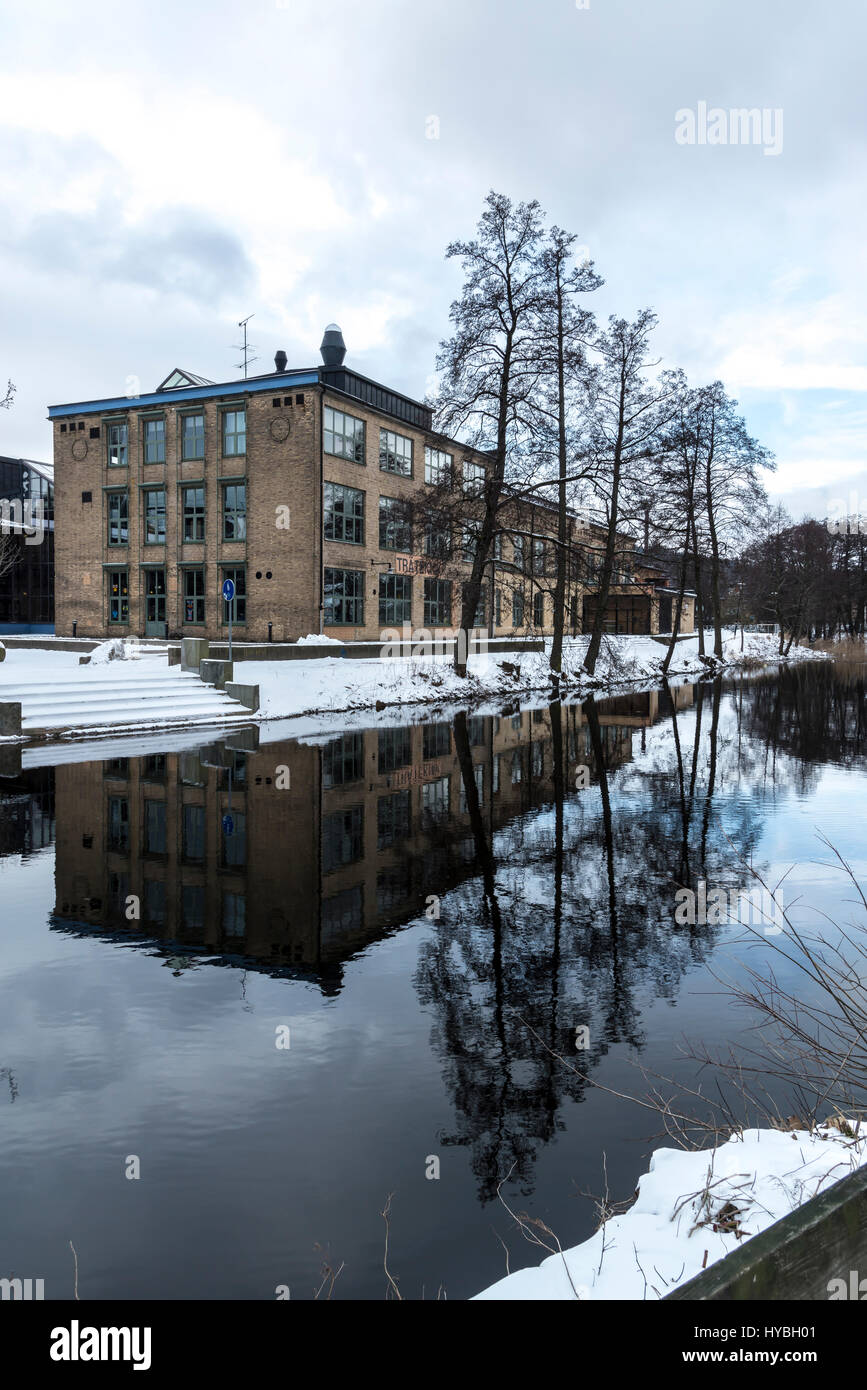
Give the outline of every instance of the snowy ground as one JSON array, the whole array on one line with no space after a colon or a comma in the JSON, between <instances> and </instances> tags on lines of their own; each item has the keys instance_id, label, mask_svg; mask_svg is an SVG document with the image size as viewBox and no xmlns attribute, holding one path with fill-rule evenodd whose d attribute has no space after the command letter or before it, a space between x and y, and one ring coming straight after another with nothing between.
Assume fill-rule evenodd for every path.
<instances>
[{"instance_id":1,"label":"snowy ground","mask_svg":"<svg viewBox=\"0 0 867 1390\"><path fill-rule=\"evenodd\" d=\"M480 1300L654 1300L665 1296L772 1224L867 1162L867 1138L848 1138L833 1128L821 1127L816 1131L747 1130L714 1150L692 1152L660 1148L651 1156L650 1171L639 1179L637 1200L624 1215L613 1217L584 1243L546 1258L540 1266L516 1271L476 1296Z\"/></svg>"},{"instance_id":2,"label":"snowy ground","mask_svg":"<svg viewBox=\"0 0 867 1390\"><path fill-rule=\"evenodd\" d=\"M260 687L259 720L331 715L373 709L483 704L486 700L501 701L550 691L550 674L546 652L521 651L507 654L476 654L469 659L467 680L456 677L449 657L418 657L407 659L351 659L339 657L293 662L235 662L235 680ZM601 694L659 685L666 647L648 637L605 637L594 679L588 679L582 669L588 638L567 639L564 645L563 675L570 698L581 698L593 690ZM0 702L5 687L73 679L85 688L90 681L129 677L137 663L115 661L79 666L79 653L9 648L0 667ZM777 640L770 634L746 634L741 652L741 635L727 632L724 650L725 667L777 663ZM669 674L673 681L708 675L709 665L699 658L697 636L677 643ZM788 661L827 659L826 654L799 647L791 650ZM132 705L129 725L143 727L160 719L149 719ZM139 669L154 670L155 660L151 656Z\"/></svg>"}]
</instances>

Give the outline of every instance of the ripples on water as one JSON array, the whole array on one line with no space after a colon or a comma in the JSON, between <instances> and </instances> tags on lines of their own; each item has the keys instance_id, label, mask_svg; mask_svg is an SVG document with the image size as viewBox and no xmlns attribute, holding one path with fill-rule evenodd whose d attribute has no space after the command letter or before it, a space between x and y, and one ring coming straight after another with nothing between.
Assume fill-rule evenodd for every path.
<instances>
[{"instance_id":1,"label":"ripples on water","mask_svg":"<svg viewBox=\"0 0 867 1390\"><path fill-rule=\"evenodd\" d=\"M660 1128L647 1113L589 1084L556 1057L575 1058L576 1027L590 1030L579 1070L608 1088L641 1092L635 1063L688 1082L696 1070L679 1049L683 1034L724 1049L746 1026L715 978L738 969L743 936L732 926L676 926L674 891L699 880L734 891L752 886L746 860L775 881L792 865L785 898L801 922L816 908L850 918L852 890L829 867L819 830L865 875L862 826L865 804L864 671L826 665L741 681L665 692L422 725L372 728L304 741L267 742L267 730L146 753L42 767L46 752L3 748L0 785L0 1273L45 1278L47 1297L71 1297L73 1240L82 1298L271 1298L285 1284L295 1300L313 1297L324 1264L343 1265L333 1297L384 1297L382 1207L392 1192L390 1264L405 1297L468 1296L504 1273L503 1237L515 1269L544 1253L523 1243L496 1197L497 1186L572 1244L590 1234L605 1161L612 1198L629 1196ZM142 1176L124 1176L134 1154Z\"/></svg>"}]
</instances>

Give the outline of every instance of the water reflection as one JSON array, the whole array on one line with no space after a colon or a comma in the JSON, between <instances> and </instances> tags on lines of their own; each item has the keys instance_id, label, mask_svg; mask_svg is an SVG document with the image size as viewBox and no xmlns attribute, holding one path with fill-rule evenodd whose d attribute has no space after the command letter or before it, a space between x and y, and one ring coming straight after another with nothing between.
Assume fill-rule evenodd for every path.
<instances>
[{"instance_id":1,"label":"water reflection","mask_svg":"<svg viewBox=\"0 0 867 1390\"><path fill-rule=\"evenodd\" d=\"M341 736L264 743L252 728L193 749L22 771L6 747L0 769L1 857L28 856L56 842L50 927L78 951L77 938L98 938L161 955L176 974L187 962L202 968L188 992L160 970L160 990L111 999L121 1017L132 997L145 1020L134 1045L153 1049L159 1071L161 1025L184 1049L204 1034L215 1044L197 1054L197 1076L183 1102L199 1109L199 1126L178 1172L210 1172L207 1146L220 1134L239 1166L280 1188L283 1161L263 1159L265 1128L292 1114L298 1200L316 1240L326 1231L341 1238L341 1258L378 1240L355 1213L378 1213L397 1172L416 1171L417 1152L458 1151L466 1170L453 1168L435 1217L416 1200L418 1283L443 1276L458 1296L502 1272L486 1265L489 1214L471 1235L470 1223L507 1175L529 1193L544 1155L563 1170L547 1171L546 1200L568 1202L572 1175L606 1148L613 1189L635 1179L636 1152L612 1152L606 1133L583 1128L591 1097L557 1056L576 1058L576 1029L587 1028L590 1044L578 1057L583 1073L608 1079L626 1054L668 1062L680 1030L660 1028L658 1005L684 1006L687 975L705 968L725 929L674 924L674 892L701 879L730 890L751 885L745 862L770 857L768 830L776 819L787 859L804 854L799 836L814 828L829 766L852 786L867 756L863 670L813 666L748 680L674 687L656 692L417 725L348 731ZM274 1010L303 994L305 1011L328 1013L328 1044L310 1043L307 1062L275 1080L260 1062L258 1020L213 1009L205 983L216 965L255 973ZM97 1029L82 1042L91 1090L109 1093L119 1061ZM739 1027L720 1004L701 1003L704 1041L724 1044ZM371 999L400 1043L370 1041L358 1021ZM357 1258L355 1296L379 1295L377 1265ZM437 1242L448 1228L451 1265L430 1270L425 1240ZM343 1131L350 1111L369 1161L357 1168ZM280 1251L295 1250L303 1217L287 1212ZM153 1141L175 1158L177 1133L157 1120ZM244 1071L220 1044L228 1036L251 1056ZM198 1231L205 1268L222 1237ZM840 849L858 842L858 821L849 817ZM569 1130L569 1147L560 1159L553 1139ZM249 1113L244 1131L224 1096ZM63 1147L63 1107L51 1143ZM795 811L810 799L803 830ZM312 1151L297 1135L316 1134Z\"/></svg>"}]
</instances>

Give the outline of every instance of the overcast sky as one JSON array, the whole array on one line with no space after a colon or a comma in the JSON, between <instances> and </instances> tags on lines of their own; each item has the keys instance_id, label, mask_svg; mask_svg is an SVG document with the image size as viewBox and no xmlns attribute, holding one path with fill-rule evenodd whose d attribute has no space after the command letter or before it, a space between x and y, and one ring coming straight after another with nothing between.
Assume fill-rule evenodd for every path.
<instances>
[{"instance_id":1,"label":"overcast sky","mask_svg":"<svg viewBox=\"0 0 867 1390\"><path fill-rule=\"evenodd\" d=\"M364 0L141 3L31 2L3 6L0 96L0 258L4 295L0 375L17 383L15 409L0 416L0 453L50 459L47 405L124 394L130 375L149 391L176 365L222 382L239 376L238 321L247 315L259 358L251 372L272 370L275 350L286 349L290 367L314 364L325 323L340 322L356 369L418 397L425 394L461 275L442 255L449 240L471 236L488 189L540 201L552 220L578 233L607 284L587 301L602 316L653 306L660 318L655 347L665 366L682 366L696 383L720 377L739 400L751 429L779 458L770 490L820 515L853 490L867 510L864 428L867 417L867 276L864 65L867 13L861 0L656 0ZM782 146L678 143L676 112L707 107L782 110Z\"/></svg>"}]
</instances>

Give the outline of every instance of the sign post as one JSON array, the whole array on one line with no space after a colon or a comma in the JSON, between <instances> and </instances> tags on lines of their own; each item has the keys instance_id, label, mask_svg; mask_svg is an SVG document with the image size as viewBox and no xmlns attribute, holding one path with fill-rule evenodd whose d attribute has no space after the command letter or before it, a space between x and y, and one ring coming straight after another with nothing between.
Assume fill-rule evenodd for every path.
<instances>
[{"instance_id":1,"label":"sign post","mask_svg":"<svg viewBox=\"0 0 867 1390\"><path fill-rule=\"evenodd\" d=\"M228 659L231 664L232 660L232 606L235 596L235 585L233 580L227 578L222 585L222 596L228 607L228 636L229 648Z\"/></svg>"}]
</instances>

